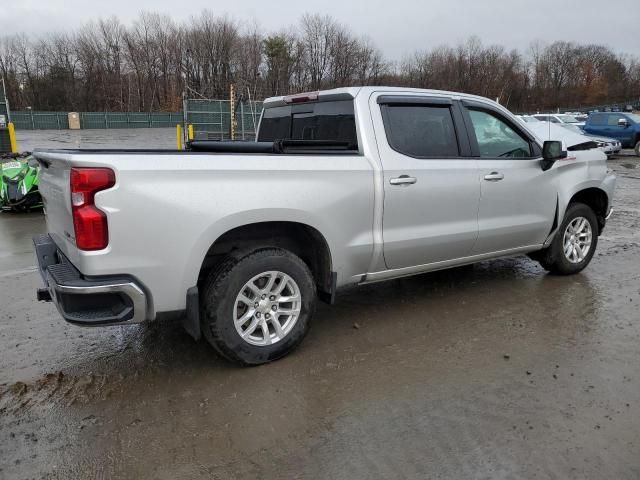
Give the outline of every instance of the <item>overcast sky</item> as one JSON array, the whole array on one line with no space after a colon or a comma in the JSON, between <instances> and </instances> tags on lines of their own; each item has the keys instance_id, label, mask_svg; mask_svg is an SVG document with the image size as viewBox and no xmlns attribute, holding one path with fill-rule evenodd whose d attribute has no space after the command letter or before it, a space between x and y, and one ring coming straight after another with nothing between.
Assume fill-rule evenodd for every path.
<instances>
[{"instance_id":1,"label":"overcast sky","mask_svg":"<svg viewBox=\"0 0 640 480\"><path fill-rule=\"evenodd\" d=\"M436 45L457 43L475 34L485 43L495 43L524 51L533 39L548 42L559 40L604 44L621 53L628 53L640 56L640 0L616 0L607 2L600 0L376 0L318 0L311 2L296 0L184 0L2 0L0 8L0 35L23 32L31 36L40 32L72 30L93 19L115 15L125 23L131 23L141 10L147 10L170 14L177 21L184 20L206 8L220 14L226 13L240 22L257 23L266 31L273 31L296 23L304 12L329 14L359 34L369 36L389 59L395 60L418 49L427 49Z\"/></svg>"}]
</instances>

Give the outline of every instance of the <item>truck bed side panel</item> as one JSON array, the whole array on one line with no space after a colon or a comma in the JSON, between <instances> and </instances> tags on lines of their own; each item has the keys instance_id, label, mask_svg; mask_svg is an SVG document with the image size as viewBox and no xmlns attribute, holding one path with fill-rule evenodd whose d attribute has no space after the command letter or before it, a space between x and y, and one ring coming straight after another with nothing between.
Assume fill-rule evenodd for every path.
<instances>
[{"instance_id":1,"label":"truck bed side panel","mask_svg":"<svg viewBox=\"0 0 640 480\"><path fill-rule=\"evenodd\" d=\"M154 312L185 309L186 290L196 284L201 264L208 249L222 234L234 228L251 223L271 221L299 222L315 228L324 235L331 250L334 270L338 272L338 284L345 284L354 275L366 272L373 248L372 228L373 218L373 172L369 161L362 155L260 155L130 154L71 154L67 164L77 166L109 166L115 170L117 183L113 189L96 194L96 205L108 214L110 247L100 252L77 252L70 241L66 241L65 253L84 275L130 274L139 279L152 293ZM50 224L68 225L71 218L61 218L62 207L58 206Z\"/></svg>"}]
</instances>

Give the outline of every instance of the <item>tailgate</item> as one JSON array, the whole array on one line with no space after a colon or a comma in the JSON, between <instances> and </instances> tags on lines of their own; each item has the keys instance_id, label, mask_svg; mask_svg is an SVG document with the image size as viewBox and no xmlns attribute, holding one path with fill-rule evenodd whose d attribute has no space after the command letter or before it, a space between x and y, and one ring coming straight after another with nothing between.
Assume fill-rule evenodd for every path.
<instances>
[{"instance_id":1,"label":"tailgate","mask_svg":"<svg viewBox=\"0 0 640 480\"><path fill-rule=\"evenodd\" d=\"M73 220L71 210L70 177L71 163L69 154L48 152L33 152L40 164L39 188L43 201L48 232L57 245L73 263L77 259L78 253L75 244Z\"/></svg>"}]
</instances>

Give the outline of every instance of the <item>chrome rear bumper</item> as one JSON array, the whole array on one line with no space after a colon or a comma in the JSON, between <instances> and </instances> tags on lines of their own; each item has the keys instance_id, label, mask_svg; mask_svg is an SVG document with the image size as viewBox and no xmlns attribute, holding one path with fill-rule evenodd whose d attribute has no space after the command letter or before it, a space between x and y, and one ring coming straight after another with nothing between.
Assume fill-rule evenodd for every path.
<instances>
[{"instance_id":1,"label":"chrome rear bumper","mask_svg":"<svg viewBox=\"0 0 640 480\"><path fill-rule=\"evenodd\" d=\"M147 299L144 289L130 277L88 277L81 274L60 251L49 235L40 235L33 238L40 272L46 287L38 291L38 299L53 302L64 319L73 324L85 326L100 326L134 324L144 322L147 316Z\"/></svg>"}]
</instances>

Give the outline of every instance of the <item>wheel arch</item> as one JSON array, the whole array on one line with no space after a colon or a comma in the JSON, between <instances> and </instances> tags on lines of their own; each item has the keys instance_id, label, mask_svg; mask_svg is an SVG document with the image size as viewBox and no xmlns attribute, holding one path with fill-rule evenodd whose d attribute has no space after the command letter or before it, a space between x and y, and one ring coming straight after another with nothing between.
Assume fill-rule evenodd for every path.
<instances>
[{"instance_id":1,"label":"wheel arch","mask_svg":"<svg viewBox=\"0 0 640 480\"><path fill-rule=\"evenodd\" d=\"M198 278L199 284L206 274L230 256L243 256L257 249L267 247L282 248L290 251L298 256L307 264L313 275L321 298L332 300L335 293L336 275L333 271L332 256L328 241L318 229L306 223L295 221L283 221L277 220L247 223L230 228L216 238L214 242L210 245L201 263Z\"/></svg>"},{"instance_id":2,"label":"wheel arch","mask_svg":"<svg viewBox=\"0 0 640 480\"><path fill-rule=\"evenodd\" d=\"M574 203L583 203L590 207L595 213L598 223L598 235L600 235L606 223L606 218L609 206L609 199L607 194L603 189L596 187L587 187L575 192L569 200L567 206L568 206Z\"/></svg>"}]
</instances>

